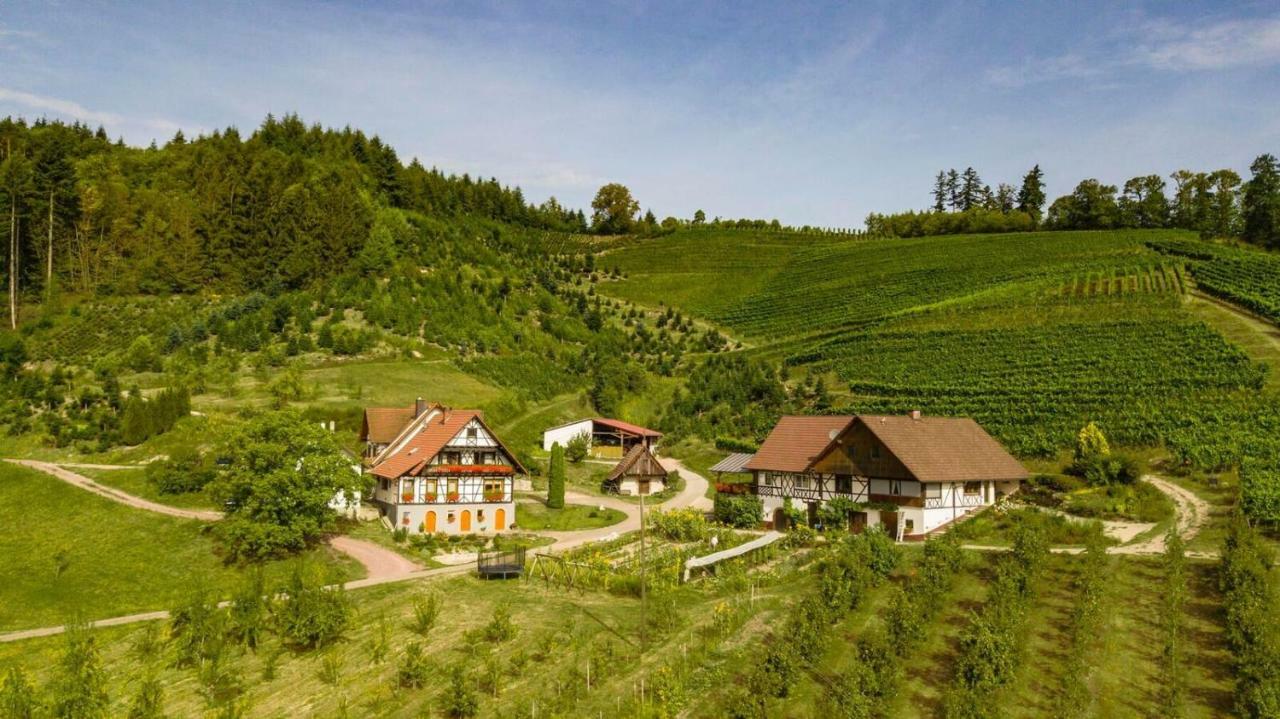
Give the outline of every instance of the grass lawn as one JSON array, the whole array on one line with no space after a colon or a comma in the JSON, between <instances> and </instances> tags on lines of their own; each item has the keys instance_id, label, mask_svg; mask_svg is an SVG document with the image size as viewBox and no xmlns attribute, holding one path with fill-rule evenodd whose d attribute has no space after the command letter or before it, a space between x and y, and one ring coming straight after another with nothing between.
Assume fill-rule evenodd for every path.
<instances>
[{"instance_id":1,"label":"grass lawn","mask_svg":"<svg viewBox=\"0 0 1280 719\"><path fill-rule=\"evenodd\" d=\"M78 467L71 467L70 470L90 478L99 483L151 501L177 507L196 509L210 509L214 507L213 499L205 491L177 494L165 494L158 491L146 478L144 468L133 468L116 470Z\"/></svg>"},{"instance_id":2,"label":"grass lawn","mask_svg":"<svg viewBox=\"0 0 1280 719\"><path fill-rule=\"evenodd\" d=\"M479 702L477 716L633 716L633 686L701 645L715 605L728 600L747 606L748 589L711 582L687 585L673 591L667 623L650 629L648 653L639 655L639 600L598 592L575 592L537 582L483 581L470 577L450 577L429 582L380 586L351 593L355 617L343 640L330 649L308 652L281 651L273 635L255 653L232 647L224 656L225 666L238 680L244 717L316 716L373 716L400 719L443 716L450 667L463 666ZM200 670L174 668L174 647L165 644L151 659L140 658L134 648L147 628L136 625L94 631L112 705L106 714L122 717L142 678L154 672L165 687L165 714L172 716L201 716L215 708L204 698ZM751 619L746 626L719 639L719 646L754 651L767 628L781 621L789 600L810 583L804 575L785 574L750 591ZM0 672L21 664L39 688L47 684L64 642L60 637L0 645ZM419 688L397 686L396 678L407 646L420 642L428 663L427 683ZM444 610L424 638L411 629L414 599L428 592L444 597ZM732 652L712 651L705 671L692 676L704 684L737 669ZM485 637L482 632L500 605L511 608L515 633L506 641ZM381 636L389 649L383 656L374 651ZM706 698L704 692L686 697L694 705ZM338 681L324 680L326 662ZM274 656L274 672L265 671Z\"/></svg>"},{"instance_id":3,"label":"grass lawn","mask_svg":"<svg viewBox=\"0 0 1280 719\"><path fill-rule=\"evenodd\" d=\"M522 502L516 504L516 524L523 531L557 531L589 529L609 526L623 521L627 515L616 509L573 504L568 504L560 509L550 509L540 502Z\"/></svg>"},{"instance_id":4,"label":"grass lawn","mask_svg":"<svg viewBox=\"0 0 1280 719\"><path fill-rule=\"evenodd\" d=\"M67 484L37 471L0 464L0 578L0 631L60 624L80 615L89 620L171 607L198 582L207 582L227 595L245 572L224 564L215 553L215 543L205 523L173 518L127 507ZM309 555L332 566L337 580L363 576L362 567L343 556L322 548ZM290 562L268 563L269 578L282 576Z\"/></svg>"}]
</instances>

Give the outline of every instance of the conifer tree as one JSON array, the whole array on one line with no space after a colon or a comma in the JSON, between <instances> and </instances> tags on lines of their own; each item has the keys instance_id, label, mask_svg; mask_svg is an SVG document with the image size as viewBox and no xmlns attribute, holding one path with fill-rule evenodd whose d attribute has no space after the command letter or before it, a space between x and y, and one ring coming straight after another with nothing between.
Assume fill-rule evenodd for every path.
<instances>
[{"instance_id":1,"label":"conifer tree","mask_svg":"<svg viewBox=\"0 0 1280 719\"><path fill-rule=\"evenodd\" d=\"M947 171L946 183L948 203L950 209L954 211L960 209L961 203L961 187L959 174L954 168Z\"/></svg>"},{"instance_id":2,"label":"conifer tree","mask_svg":"<svg viewBox=\"0 0 1280 719\"><path fill-rule=\"evenodd\" d=\"M980 177L972 167L968 167L962 174L959 207L960 211L967 211L981 205L982 183Z\"/></svg>"},{"instance_id":3,"label":"conifer tree","mask_svg":"<svg viewBox=\"0 0 1280 719\"><path fill-rule=\"evenodd\" d=\"M566 480L565 457L564 449L558 442L553 444L551 452L548 479L548 488L547 507L555 509L563 508L565 503L565 484Z\"/></svg>"},{"instance_id":4,"label":"conifer tree","mask_svg":"<svg viewBox=\"0 0 1280 719\"><path fill-rule=\"evenodd\" d=\"M933 210L936 212L944 212L949 198L947 172L941 169L935 179L935 185L932 193L934 199Z\"/></svg>"},{"instance_id":5,"label":"conifer tree","mask_svg":"<svg viewBox=\"0 0 1280 719\"><path fill-rule=\"evenodd\" d=\"M1034 224L1039 224L1046 199L1044 190L1043 173L1037 163L1024 177L1017 198L1018 204L1017 209L1030 215Z\"/></svg>"}]
</instances>

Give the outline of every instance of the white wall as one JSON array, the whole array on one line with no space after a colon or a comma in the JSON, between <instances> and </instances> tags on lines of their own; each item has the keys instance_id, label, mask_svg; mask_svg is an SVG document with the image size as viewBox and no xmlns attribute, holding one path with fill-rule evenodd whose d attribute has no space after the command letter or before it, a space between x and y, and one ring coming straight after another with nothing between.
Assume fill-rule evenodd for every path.
<instances>
[{"instance_id":1,"label":"white wall","mask_svg":"<svg viewBox=\"0 0 1280 719\"><path fill-rule=\"evenodd\" d=\"M388 517L396 529L403 528L410 533L420 533L428 511L436 512L436 532L448 534L490 534L506 531L515 523L515 502L503 503L470 503L448 504L444 503L411 505L393 505L388 508ZM471 529L465 533L461 528L461 515L464 510L471 512ZM496 523L498 509L504 509L504 526L499 527ZM448 521L451 512L454 522ZM482 522L479 517L482 512L484 517ZM404 523L407 516L409 523Z\"/></svg>"},{"instance_id":2,"label":"white wall","mask_svg":"<svg viewBox=\"0 0 1280 719\"><path fill-rule=\"evenodd\" d=\"M591 419L586 419L574 423L546 430L543 437L543 448L546 452L551 450L553 444L558 443L563 447L567 446L568 442L578 435L586 433L589 442L590 440L593 423Z\"/></svg>"}]
</instances>

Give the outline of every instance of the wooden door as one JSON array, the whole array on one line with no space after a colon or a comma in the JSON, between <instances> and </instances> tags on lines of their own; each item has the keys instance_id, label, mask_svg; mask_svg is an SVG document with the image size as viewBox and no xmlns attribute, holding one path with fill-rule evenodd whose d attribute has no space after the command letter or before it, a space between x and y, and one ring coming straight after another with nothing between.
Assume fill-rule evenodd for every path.
<instances>
[{"instance_id":1,"label":"wooden door","mask_svg":"<svg viewBox=\"0 0 1280 719\"><path fill-rule=\"evenodd\" d=\"M471 514L470 510L462 510L460 518L460 528L462 532L469 532L471 528Z\"/></svg>"},{"instance_id":2,"label":"wooden door","mask_svg":"<svg viewBox=\"0 0 1280 719\"><path fill-rule=\"evenodd\" d=\"M498 508L495 513L495 531L501 531L506 529L505 510L502 508Z\"/></svg>"},{"instance_id":3,"label":"wooden door","mask_svg":"<svg viewBox=\"0 0 1280 719\"><path fill-rule=\"evenodd\" d=\"M777 531L784 531L788 529L787 520L787 514L783 508L778 508L774 510L773 525L773 529Z\"/></svg>"},{"instance_id":4,"label":"wooden door","mask_svg":"<svg viewBox=\"0 0 1280 719\"><path fill-rule=\"evenodd\" d=\"M436 533L436 512L432 511L427 511L424 524L426 533Z\"/></svg>"},{"instance_id":5,"label":"wooden door","mask_svg":"<svg viewBox=\"0 0 1280 719\"><path fill-rule=\"evenodd\" d=\"M851 532L858 534L864 531L867 524L867 513L859 511L850 512L849 519L849 528Z\"/></svg>"},{"instance_id":6,"label":"wooden door","mask_svg":"<svg viewBox=\"0 0 1280 719\"><path fill-rule=\"evenodd\" d=\"M641 495L646 495L646 496L650 494L650 480L646 479L641 479L643 480L639 480L638 487L638 493Z\"/></svg>"}]
</instances>

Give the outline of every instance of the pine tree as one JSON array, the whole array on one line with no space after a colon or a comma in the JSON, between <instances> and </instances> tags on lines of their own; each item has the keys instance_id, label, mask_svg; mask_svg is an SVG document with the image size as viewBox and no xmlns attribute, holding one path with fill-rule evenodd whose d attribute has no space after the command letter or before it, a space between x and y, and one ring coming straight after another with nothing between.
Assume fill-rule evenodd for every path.
<instances>
[{"instance_id":1,"label":"pine tree","mask_svg":"<svg viewBox=\"0 0 1280 719\"><path fill-rule=\"evenodd\" d=\"M980 177L972 167L968 167L962 174L959 206L962 212L978 207L981 201L982 185Z\"/></svg>"},{"instance_id":2,"label":"pine tree","mask_svg":"<svg viewBox=\"0 0 1280 719\"><path fill-rule=\"evenodd\" d=\"M948 202L949 208L953 211L960 209L961 203L961 189L959 173L955 169L951 169L947 172L946 183Z\"/></svg>"},{"instance_id":3,"label":"pine tree","mask_svg":"<svg viewBox=\"0 0 1280 719\"><path fill-rule=\"evenodd\" d=\"M557 442L552 445L548 479L548 488L547 507L555 509L563 508L565 504L565 489L566 477L564 448Z\"/></svg>"},{"instance_id":4,"label":"pine tree","mask_svg":"<svg viewBox=\"0 0 1280 719\"><path fill-rule=\"evenodd\" d=\"M947 174L945 170L940 170L935 179L935 185L932 193L934 198L933 210L936 212L944 212L949 198Z\"/></svg>"},{"instance_id":5,"label":"pine tree","mask_svg":"<svg viewBox=\"0 0 1280 719\"><path fill-rule=\"evenodd\" d=\"M32 719L37 715L39 704L35 691L21 667L11 667L0 683L0 717L7 719Z\"/></svg>"},{"instance_id":6,"label":"pine tree","mask_svg":"<svg viewBox=\"0 0 1280 719\"><path fill-rule=\"evenodd\" d=\"M1024 177L1022 184L1017 197L1018 204L1017 209L1030 215L1034 224L1038 224L1041 220L1044 204L1046 199L1044 191L1043 173L1037 164Z\"/></svg>"}]
</instances>

